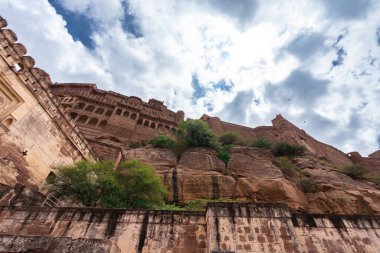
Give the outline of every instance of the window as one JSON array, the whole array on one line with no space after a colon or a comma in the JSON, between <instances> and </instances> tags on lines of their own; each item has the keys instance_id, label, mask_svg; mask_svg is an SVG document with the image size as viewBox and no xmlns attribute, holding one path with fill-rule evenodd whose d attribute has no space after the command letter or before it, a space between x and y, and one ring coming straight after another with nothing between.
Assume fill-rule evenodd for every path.
<instances>
[{"instance_id":1,"label":"window","mask_svg":"<svg viewBox=\"0 0 380 253\"><path fill-rule=\"evenodd\" d=\"M98 122L98 119L96 118L91 118L89 122L87 123L90 125L96 126Z\"/></svg>"},{"instance_id":2,"label":"window","mask_svg":"<svg viewBox=\"0 0 380 253\"><path fill-rule=\"evenodd\" d=\"M99 114L103 114L105 110L104 108L97 108L95 112L95 113Z\"/></svg>"},{"instance_id":3,"label":"window","mask_svg":"<svg viewBox=\"0 0 380 253\"><path fill-rule=\"evenodd\" d=\"M78 118L77 122L80 123L85 123L87 121L88 117L89 116L83 115L82 115Z\"/></svg>"},{"instance_id":4,"label":"window","mask_svg":"<svg viewBox=\"0 0 380 253\"><path fill-rule=\"evenodd\" d=\"M95 108L96 107L92 105L88 105L85 110L91 112L93 112Z\"/></svg>"}]
</instances>

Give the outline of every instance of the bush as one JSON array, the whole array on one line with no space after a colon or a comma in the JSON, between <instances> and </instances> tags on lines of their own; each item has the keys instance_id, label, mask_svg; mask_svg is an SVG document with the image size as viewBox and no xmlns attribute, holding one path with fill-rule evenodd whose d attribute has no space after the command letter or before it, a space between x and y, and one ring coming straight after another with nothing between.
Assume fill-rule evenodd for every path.
<instances>
[{"instance_id":1,"label":"bush","mask_svg":"<svg viewBox=\"0 0 380 253\"><path fill-rule=\"evenodd\" d=\"M178 130L177 133L179 137L183 139L188 147L207 147L211 148L216 149L217 145L215 138L215 136L208 127L206 123L200 120L189 120L181 122L178 126Z\"/></svg>"},{"instance_id":2,"label":"bush","mask_svg":"<svg viewBox=\"0 0 380 253\"><path fill-rule=\"evenodd\" d=\"M155 136L149 143L155 148L172 148L174 144L174 140L167 136L161 135L157 135L159 136Z\"/></svg>"},{"instance_id":3,"label":"bush","mask_svg":"<svg viewBox=\"0 0 380 253\"><path fill-rule=\"evenodd\" d=\"M119 206L129 208L147 208L156 207L160 206L164 204L164 200L168 193L166 188L163 184L160 177L156 176L154 173L154 169L136 160L132 160L130 161L121 163L120 167L119 172L121 176L120 181L123 185L123 193L120 195L118 197Z\"/></svg>"},{"instance_id":4,"label":"bush","mask_svg":"<svg viewBox=\"0 0 380 253\"><path fill-rule=\"evenodd\" d=\"M228 146L222 146L218 151L218 156L221 160L225 161L224 162L226 166L230 158L230 151L229 153L230 146L226 145Z\"/></svg>"},{"instance_id":5,"label":"bush","mask_svg":"<svg viewBox=\"0 0 380 253\"><path fill-rule=\"evenodd\" d=\"M367 168L364 167L360 165L350 165L352 166L348 166L343 169L343 173L349 176L354 179L362 179L364 174L368 171Z\"/></svg>"},{"instance_id":6,"label":"bush","mask_svg":"<svg viewBox=\"0 0 380 253\"><path fill-rule=\"evenodd\" d=\"M219 141L220 141L222 145L229 145L236 144L240 139L239 135L237 133L233 132L227 132L225 133L219 137Z\"/></svg>"},{"instance_id":7,"label":"bush","mask_svg":"<svg viewBox=\"0 0 380 253\"><path fill-rule=\"evenodd\" d=\"M303 191L303 192L308 193L314 193L318 191L317 185L316 185L314 181L308 178L309 179L301 179L299 183L300 186Z\"/></svg>"},{"instance_id":8,"label":"bush","mask_svg":"<svg viewBox=\"0 0 380 253\"><path fill-rule=\"evenodd\" d=\"M260 138L255 140L250 144L251 147L264 148L270 149L271 148L271 144L270 141L269 141L265 139Z\"/></svg>"},{"instance_id":9,"label":"bush","mask_svg":"<svg viewBox=\"0 0 380 253\"><path fill-rule=\"evenodd\" d=\"M59 198L68 198L76 202L86 206L98 206L103 201L106 196L115 194L121 189L117 179L116 173L113 169L113 163L109 161L105 161L97 163L93 163L86 161L81 161L69 166L65 166L55 167L57 177L52 177L47 180L47 184L50 186L49 191Z\"/></svg>"},{"instance_id":10,"label":"bush","mask_svg":"<svg viewBox=\"0 0 380 253\"><path fill-rule=\"evenodd\" d=\"M302 155L304 152L304 147L299 145L294 145L286 143L282 142L284 143L278 143L273 150L273 154L276 156L283 156L292 157Z\"/></svg>"},{"instance_id":11,"label":"bush","mask_svg":"<svg viewBox=\"0 0 380 253\"><path fill-rule=\"evenodd\" d=\"M287 157L277 157L274 162L281 170L285 176L290 176L294 173L293 172L297 170L297 166L292 163Z\"/></svg>"},{"instance_id":12,"label":"bush","mask_svg":"<svg viewBox=\"0 0 380 253\"><path fill-rule=\"evenodd\" d=\"M120 165L121 169L117 171L113 169L114 165L112 162L108 161L93 163L86 161L82 161L70 166L60 166L55 168L57 177L52 177L46 182L50 186L49 191L59 198L64 199L70 199L85 206L118 207L124 207L131 208L156 206L162 204L167 192L159 177L155 176L151 168L137 161L125 162Z\"/></svg>"}]
</instances>

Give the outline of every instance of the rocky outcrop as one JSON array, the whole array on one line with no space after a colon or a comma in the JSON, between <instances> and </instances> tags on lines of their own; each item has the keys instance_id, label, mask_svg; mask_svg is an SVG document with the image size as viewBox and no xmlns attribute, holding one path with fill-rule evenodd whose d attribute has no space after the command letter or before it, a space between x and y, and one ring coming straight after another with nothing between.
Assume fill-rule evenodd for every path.
<instances>
[{"instance_id":1,"label":"rocky outcrop","mask_svg":"<svg viewBox=\"0 0 380 253\"><path fill-rule=\"evenodd\" d=\"M354 180L341 172L330 162L324 157L320 157L310 154L289 160L295 167L288 176L284 174L274 161L276 159L268 149L241 147L234 147L230 149L231 156L227 166L218 158L215 151L207 148L191 148L184 152L178 162L176 156L171 150L163 149L156 149L148 146L141 148L133 149L125 152L124 157L128 159L137 159L155 168L157 174L161 176L170 193L167 201L183 204L195 199L234 199L238 201L285 202L291 209L299 212L318 213L373 214L380 214L380 188L373 183L363 180ZM316 192L309 193L304 191L300 185L300 180L306 180L312 182L317 188Z\"/></svg>"}]
</instances>

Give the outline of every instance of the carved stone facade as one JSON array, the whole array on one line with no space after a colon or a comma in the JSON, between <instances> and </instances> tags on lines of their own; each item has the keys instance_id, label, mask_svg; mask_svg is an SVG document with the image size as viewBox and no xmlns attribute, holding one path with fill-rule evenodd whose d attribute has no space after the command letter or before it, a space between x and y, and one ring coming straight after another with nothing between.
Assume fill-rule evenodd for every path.
<instances>
[{"instance_id":1,"label":"carved stone facade","mask_svg":"<svg viewBox=\"0 0 380 253\"><path fill-rule=\"evenodd\" d=\"M63 110L70 115L71 120L78 126L80 130L89 141L100 158L114 158L117 149L124 149L132 142L148 141L158 134L165 135L171 135L176 132L176 128L178 123L184 120L184 111L174 112L168 109L162 102L155 99L151 99L147 102L142 101L139 97L127 96L110 91L106 91L98 89L95 84L72 84L54 84L51 88L53 94Z\"/></svg>"},{"instance_id":2,"label":"carved stone facade","mask_svg":"<svg viewBox=\"0 0 380 253\"><path fill-rule=\"evenodd\" d=\"M35 67L33 58L25 55L27 49L21 44L16 42L17 38L14 32L9 29L5 29L7 22L0 17L0 174L1 172L0 183L11 184L18 183L39 185L43 182L53 166L59 164L70 164L80 159L97 160L91 148L73 123L68 115L58 107L50 90L51 82L49 75L42 70Z\"/></svg>"}]
</instances>

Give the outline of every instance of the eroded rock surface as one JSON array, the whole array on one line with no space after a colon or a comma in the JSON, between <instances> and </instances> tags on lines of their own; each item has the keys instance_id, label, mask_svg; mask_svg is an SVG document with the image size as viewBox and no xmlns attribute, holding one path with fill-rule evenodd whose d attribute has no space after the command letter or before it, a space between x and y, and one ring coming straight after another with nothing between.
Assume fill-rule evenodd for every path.
<instances>
[{"instance_id":1,"label":"eroded rock surface","mask_svg":"<svg viewBox=\"0 0 380 253\"><path fill-rule=\"evenodd\" d=\"M324 157L320 157L310 154L289 160L294 164L296 169L292 171L291 175L284 175L281 169L274 162L275 158L268 149L241 147L234 147L230 149L231 156L227 166L218 158L215 151L207 148L191 148L183 153L178 162L175 154L170 150L146 147L130 150L123 155L129 159L137 159L155 168L157 173L161 176L170 193L168 199L176 203L183 204L195 199L234 199L246 201L273 202L285 202L291 209L302 212L315 213L380 214L380 188L373 183L363 180L355 180L340 172L338 168ZM305 192L300 186L300 180L310 180L317 186L317 191L312 193Z\"/></svg>"}]
</instances>

